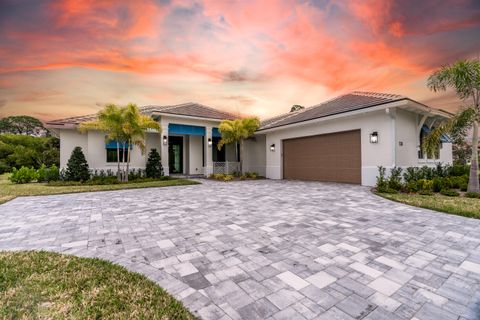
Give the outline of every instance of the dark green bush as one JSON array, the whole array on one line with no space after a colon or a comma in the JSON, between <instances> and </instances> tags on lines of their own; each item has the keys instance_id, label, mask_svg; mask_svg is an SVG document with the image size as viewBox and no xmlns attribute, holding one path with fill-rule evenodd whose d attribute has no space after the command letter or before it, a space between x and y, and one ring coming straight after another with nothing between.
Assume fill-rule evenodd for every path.
<instances>
[{"instance_id":1,"label":"dark green bush","mask_svg":"<svg viewBox=\"0 0 480 320\"><path fill-rule=\"evenodd\" d=\"M401 172L402 174L402 168L398 167L392 167L390 171L390 175L388 181L388 188L390 188L398 191L402 189L402 177Z\"/></svg>"},{"instance_id":2,"label":"dark green bush","mask_svg":"<svg viewBox=\"0 0 480 320\"><path fill-rule=\"evenodd\" d=\"M48 170L44 164L42 164L40 168L37 171L37 181L40 182L46 182L47 180L47 172Z\"/></svg>"},{"instance_id":3,"label":"dark green bush","mask_svg":"<svg viewBox=\"0 0 480 320\"><path fill-rule=\"evenodd\" d=\"M432 191L435 192L439 192L443 189L449 189L450 187L449 181L447 184L447 180L443 178L439 177L435 177L432 181Z\"/></svg>"},{"instance_id":4,"label":"dark green bush","mask_svg":"<svg viewBox=\"0 0 480 320\"><path fill-rule=\"evenodd\" d=\"M416 193L418 190L417 182L413 180L410 180L412 181L407 182L405 187L405 191L409 193Z\"/></svg>"},{"instance_id":5,"label":"dark green bush","mask_svg":"<svg viewBox=\"0 0 480 320\"><path fill-rule=\"evenodd\" d=\"M23 184L31 182L35 180L37 180L38 176L37 171L32 167L30 168L26 167L22 167L18 170L15 168L13 168L12 172L9 178L9 180L13 183L19 184Z\"/></svg>"},{"instance_id":6,"label":"dark green bush","mask_svg":"<svg viewBox=\"0 0 480 320\"><path fill-rule=\"evenodd\" d=\"M151 178L159 178L164 175L163 174L163 169L160 155L156 149L151 149L147 160L145 172L146 173L146 177Z\"/></svg>"},{"instance_id":7,"label":"dark green bush","mask_svg":"<svg viewBox=\"0 0 480 320\"><path fill-rule=\"evenodd\" d=\"M432 180L421 179L417 181L417 189L421 191L431 191L433 187L433 184Z\"/></svg>"},{"instance_id":8,"label":"dark green bush","mask_svg":"<svg viewBox=\"0 0 480 320\"><path fill-rule=\"evenodd\" d=\"M378 169L379 173L376 179L377 179L376 188L378 192L385 192L388 187L388 182L386 176L386 170L383 166L379 166Z\"/></svg>"},{"instance_id":9,"label":"dark green bush","mask_svg":"<svg viewBox=\"0 0 480 320\"><path fill-rule=\"evenodd\" d=\"M470 167L471 166L465 165L454 165L450 167L449 168L448 176L460 176L469 175Z\"/></svg>"},{"instance_id":10,"label":"dark green bush","mask_svg":"<svg viewBox=\"0 0 480 320\"><path fill-rule=\"evenodd\" d=\"M67 167L65 173L65 180L70 181L85 181L89 180L90 176L89 167L86 159L81 147L76 146L72 152L70 158L67 163Z\"/></svg>"},{"instance_id":11,"label":"dark green bush","mask_svg":"<svg viewBox=\"0 0 480 320\"><path fill-rule=\"evenodd\" d=\"M475 198L480 199L480 193L476 192L466 192L465 195L465 197L470 198Z\"/></svg>"},{"instance_id":12,"label":"dark green bush","mask_svg":"<svg viewBox=\"0 0 480 320\"><path fill-rule=\"evenodd\" d=\"M443 189L439 192L443 195L451 197L458 197L460 195L457 191L450 189Z\"/></svg>"},{"instance_id":13,"label":"dark green bush","mask_svg":"<svg viewBox=\"0 0 480 320\"><path fill-rule=\"evenodd\" d=\"M58 168L54 163L46 172L46 181L49 182L54 181L58 181L60 178L60 173Z\"/></svg>"},{"instance_id":14,"label":"dark green bush","mask_svg":"<svg viewBox=\"0 0 480 320\"><path fill-rule=\"evenodd\" d=\"M407 168L406 168L404 173L403 174L403 178L406 183L412 182L413 181L417 181L420 179L419 174L419 168L415 167L409 167Z\"/></svg>"}]
</instances>

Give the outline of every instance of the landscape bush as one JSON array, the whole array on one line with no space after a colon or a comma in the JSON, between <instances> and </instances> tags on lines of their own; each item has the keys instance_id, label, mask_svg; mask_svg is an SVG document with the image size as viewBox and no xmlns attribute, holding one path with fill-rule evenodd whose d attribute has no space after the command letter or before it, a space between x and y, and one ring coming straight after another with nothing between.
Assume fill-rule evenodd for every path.
<instances>
[{"instance_id":1,"label":"landscape bush","mask_svg":"<svg viewBox=\"0 0 480 320\"><path fill-rule=\"evenodd\" d=\"M87 161L81 147L76 147L74 148L68 161L64 179L68 181L86 181L90 179L90 175L89 168Z\"/></svg>"},{"instance_id":2,"label":"landscape bush","mask_svg":"<svg viewBox=\"0 0 480 320\"><path fill-rule=\"evenodd\" d=\"M146 177L151 178L159 178L164 175L163 171L163 168L161 163L161 159L160 155L156 149L151 149L147 160L145 174L146 172Z\"/></svg>"},{"instance_id":3,"label":"landscape bush","mask_svg":"<svg viewBox=\"0 0 480 320\"><path fill-rule=\"evenodd\" d=\"M471 198L475 198L480 199L480 193L478 192L466 192L465 195L465 197Z\"/></svg>"},{"instance_id":4,"label":"landscape bush","mask_svg":"<svg viewBox=\"0 0 480 320\"><path fill-rule=\"evenodd\" d=\"M440 192L440 194L451 197L456 197L461 196L459 195L461 194L456 191L451 189L442 189Z\"/></svg>"},{"instance_id":5,"label":"landscape bush","mask_svg":"<svg viewBox=\"0 0 480 320\"><path fill-rule=\"evenodd\" d=\"M13 183L19 184L23 184L31 182L35 180L37 180L38 176L37 170L36 170L32 167L26 167L24 166L19 169L13 168L11 175L9 176L9 180Z\"/></svg>"}]
</instances>

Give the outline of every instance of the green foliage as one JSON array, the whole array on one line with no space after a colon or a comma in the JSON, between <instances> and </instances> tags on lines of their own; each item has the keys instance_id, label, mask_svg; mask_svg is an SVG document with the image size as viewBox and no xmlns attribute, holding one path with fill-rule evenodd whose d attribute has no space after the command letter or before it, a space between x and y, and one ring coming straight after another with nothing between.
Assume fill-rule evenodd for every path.
<instances>
[{"instance_id":1,"label":"green foliage","mask_svg":"<svg viewBox=\"0 0 480 320\"><path fill-rule=\"evenodd\" d=\"M50 166L53 164L59 165L59 139L54 137L36 137L24 135L4 134L0 134L0 174L6 172L10 172L14 167L19 168L23 166L29 167L40 168L43 163L46 166Z\"/></svg>"},{"instance_id":2,"label":"green foliage","mask_svg":"<svg viewBox=\"0 0 480 320\"><path fill-rule=\"evenodd\" d=\"M47 129L46 129L41 121L36 118L29 116L22 115L24 116L13 116L7 117L0 119L0 134L14 134L25 135L44 136L49 134Z\"/></svg>"},{"instance_id":3,"label":"green foliage","mask_svg":"<svg viewBox=\"0 0 480 320\"><path fill-rule=\"evenodd\" d=\"M435 194L430 190L421 190L417 193L420 195L427 196L432 196Z\"/></svg>"},{"instance_id":4,"label":"green foliage","mask_svg":"<svg viewBox=\"0 0 480 320\"><path fill-rule=\"evenodd\" d=\"M432 190L435 192L439 192L444 189L447 188L451 188L450 183L448 180L441 177L435 177L432 181Z\"/></svg>"},{"instance_id":5,"label":"green foliage","mask_svg":"<svg viewBox=\"0 0 480 320\"><path fill-rule=\"evenodd\" d=\"M480 193L476 192L467 192L466 194L465 192L465 197L469 198L473 198L480 199Z\"/></svg>"},{"instance_id":6,"label":"green foliage","mask_svg":"<svg viewBox=\"0 0 480 320\"><path fill-rule=\"evenodd\" d=\"M254 172L246 172L245 175L246 178L251 179L257 179L258 175L258 173Z\"/></svg>"},{"instance_id":7,"label":"green foliage","mask_svg":"<svg viewBox=\"0 0 480 320\"><path fill-rule=\"evenodd\" d=\"M382 167L384 166L379 166L378 169L379 173L376 179L377 179L376 187L377 191L382 193L385 192L388 187L388 181L386 177L386 168Z\"/></svg>"},{"instance_id":8,"label":"green foliage","mask_svg":"<svg viewBox=\"0 0 480 320\"><path fill-rule=\"evenodd\" d=\"M34 168L22 167L18 170L15 168L13 168L12 172L9 178L9 180L13 183L19 184L23 184L31 182L35 180L37 180L38 176L37 172Z\"/></svg>"},{"instance_id":9,"label":"green foliage","mask_svg":"<svg viewBox=\"0 0 480 320\"><path fill-rule=\"evenodd\" d=\"M417 189L420 191L431 191L433 188L433 184L432 180L422 179L421 179L417 181Z\"/></svg>"},{"instance_id":10,"label":"green foliage","mask_svg":"<svg viewBox=\"0 0 480 320\"><path fill-rule=\"evenodd\" d=\"M217 146L220 151L225 144L235 143L239 142L252 136L258 128L261 122L256 118L243 118L245 119L224 120L220 123L219 128L222 137Z\"/></svg>"},{"instance_id":11,"label":"green foliage","mask_svg":"<svg viewBox=\"0 0 480 320\"><path fill-rule=\"evenodd\" d=\"M439 192L443 195L451 197L457 197L461 195L456 191L451 189L450 189L443 189Z\"/></svg>"},{"instance_id":12,"label":"green foliage","mask_svg":"<svg viewBox=\"0 0 480 320\"><path fill-rule=\"evenodd\" d=\"M407 182L405 186L405 191L409 193L414 193L418 191L418 187L417 182L412 180L412 181Z\"/></svg>"},{"instance_id":13,"label":"green foliage","mask_svg":"<svg viewBox=\"0 0 480 320\"><path fill-rule=\"evenodd\" d=\"M86 159L81 147L76 146L74 149L67 163L67 168L65 174L65 180L70 181L86 181L90 179L89 167Z\"/></svg>"},{"instance_id":14,"label":"green foliage","mask_svg":"<svg viewBox=\"0 0 480 320\"><path fill-rule=\"evenodd\" d=\"M60 172L58 168L54 163L46 172L46 181L49 182L54 181L58 181L60 178Z\"/></svg>"},{"instance_id":15,"label":"green foliage","mask_svg":"<svg viewBox=\"0 0 480 320\"><path fill-rule=\"evenodd\" d=\"M402 189L402 168L398 167L392 167L390 171L390 175L388 181L388 188L398 191Z\"/></svg>"},{"instance_id":16,"label":"green foliage","mask_svg":"<svg viewBox=\"0 0 480 320\"><path fill-rule=\"evenodd\" d=\"M40 182L46 182L47 173L47 169L43 163L40 168L37 171L37 181Z\"/></svg>"},{"instance_id":17,"label":"green foliage","mask_svg":"<svg viewBox=\"0 0 480 320\"><path fill-rule=\"evenodd\" d=\"M164 175L163 174L163 169L160 155L156 149L151 149L148 158L146 165L146 176L150 178L159 178Z\"/></svg>"},{"instance_id":18,"label":"green foliage","mask_svg":"<svg viewBox=\"0 0 480 320\"><path fill-rule=\"evenodd\" d=\"M226 182L234 180L235 177L233 175L227 174L211 174L209 177L209 178L221 181L225 181Z\"/></svg>"},{"instance_id":19,"label":"green foliage","mask_svg":"<svg viewBox=\"0 0 480 320\"><path fill-rule=\"evenodd\" d=\"M408 167L407 169L406 167L404 174L403 172L403 177L404 181L408 183L413 181L414 182L418 180L419 180L419 168L415 167Z\"/></svg>"}]
</instances>

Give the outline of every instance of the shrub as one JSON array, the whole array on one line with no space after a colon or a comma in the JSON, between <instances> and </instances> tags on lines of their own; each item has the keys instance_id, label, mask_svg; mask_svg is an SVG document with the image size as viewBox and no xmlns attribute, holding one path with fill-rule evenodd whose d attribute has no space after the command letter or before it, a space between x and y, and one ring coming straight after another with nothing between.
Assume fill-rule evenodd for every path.
<instances>
[{"instance_id":1,"label":"shrub","mask_svg":"<svg viewBox=\"0 0 480 320\"><path fill-rule=\"evenodd\" d=\"M141 169L131 169L128 176L130 181L138 180L144 178L146 175L146 171ZM159 177L148 177L151 178L159 178L162 176L157 176Z\"/></svg>"},{"instance_id":2,"label":"shrub","mask_svg":"<svg viewBox=\"0 0 480 320\"><path fill-rule=\"evenodd\" d=\"M465 197L471 198L475 198L480 199L480 193L476 192L466 192L465 195Z\"/></svg>"},{"instance_id":3,"label":"shrub","mask_svg":"<svg viewBox=\"0 0 480 320\"><path fill-rule=\"evenodd\" d=\"M418 191L417 181L412 180L408 182L407 182L405 187L405 191L410 193L414 193Z\"/></svg>"},{"instance_id":4,"label":"shrub","mask_svg":"<svg viewBox=\"0 0 480 320\"><path fill-rule=\"evenodd\" d=\"M151 149L147 160L145 174L146 172L146 177L151 178L159 178L164 175L163 174L163 168L161 163L161 159L160 155L156 149Z\"/></svg>"},{"instance_id":5,"label":"shrub","mask_svg":"<svg viewBox=\"0 0 480 320\"><path fill-rule=\"evenodd\" d=\"M377 179L376 188L378 192L385 192L388 187L388 182L386 176L386 170L383 166L379 166L378 168L379 172Z\"/></svg>"},{"instance_id":6,"label":"shrub","mask_svg":"<svg viewBox=\"0 0 480 320\"><path fill-rule=\"evenodd\" d=\"M451 188L460 189L462 184L464 183L464 181L463 177L456 176L452 176L444 179L448 179L449 182L451 186Z\"/></svg>"},{"instance_id":7,"label":"shrub","mask_svg":"<svg viewBox=\"0 0 480 320\"><path fill-rule=\"evenodd\" d=\"M85 181L89 180L90 176L89 168L84 154L81 147L76 146L74 149L67 163L67 167L65 173L65 180L70 181Z\"/></svg>"},{"instance_id":8,"label":"shrub","mask_svg":"<svg viewBox=\"0 0 480 320\"><path fill-rule=\"evenodd\" d=\"M421 179L417 181L417 189L421 191L431 191L433 187L433 184L432 180Z\"/></svg>"},{"instance_id":9,"label":"shrub","mask_svg":"<svg viewBox=\"0 0 480 320\"><path fill-rule=\"evenodd\" d=\"M446 185L446 180L443 178L439 177L435 177L432 181L432 190L435 192L439 192L444 189L448 189L450 187Z\"/></svg>"},{"instance_id":10,"label":"shrub","mask_svg":"<svg viewBox=\"0 0 480 320\"><path fill-rule=\"evenodd\" d=\"M40 182L46 182L47 180L47 173L48 169L46 168L44 164L42 164L40 168L37 171L37 181Z\"/></svg>"},{"instance_id":11,"label":"shrub","mask_svg":"<svg viewBox=\"0 0 480 320\"><path fill-rule=\"evenodd\" d=\"M246 178L247 179L257 179L258 175L256 172L246 172L242 177Z\"/></svg>"},{"instance_id":12,"label":"shrub","mask_svg":"<svg viewBox=\"0 0 480 320\"><path fill-rule=\"evenodd\" d=\"M397 191L402 189L402 178L401 174L402 172L402 168L398 167L393 167L390 171L390 176L388 180L388 187L394 190L398 190Z\"/></svg>"},{"instance_id":13,"label":"shrub","mask_svg":"<svg viewBox=\"0 0 480 320\"><path fill-rule=\"evenodd\" d=\"M424 166L420 168L418 174L420 179L432 180L435 176L435 172L434 168L431 168L427 166Z\"/></svg>"},{"instance_id":14,"label":"shrub","mask_svg":"<svg viewBox=\"0 0 480 320\"><path fill-rule=\"evenodd\" d=\"M420 179L419 174L419 169L416 167L408 167L403 174L403 178L406 183L408 183L414 181L416 182L417 181Z\"/></svg>"},{"instance_id":15,"label":"shrub","mask_svg":"<svg viewBox=\"0 0 480 320\"><path fill-rule=\"evenodd\" d=\"M452 165L454 166L450 166L449 169L448 175L451 176L462 176L466 175L468 176L470 170L470 166L466 165Z\"/></svg>"},{"instance_id":16,"label":"shrub","mask_svg":"<svg viewBox=\"0 0 480 320\"><path fill-rule=\"evenodd\" d=\"M38 177L37 171L32 167L30 168L26 167L22 167L18 170L15 168L13 168L12 173L9 178L9 179L12 183L21 184L28 183L33 181L37 179Z\"/></svg>"},{"instance_id":17,"label":"shrub","mask_svg":"<svg viewBox=\"0 0 480 320\"><path fill-rule=\"evenodd\" d=\"M434 193L430 190L420 190L418 193L418 194L426 196L432 196Z\"/></svg>"},{"instance_id":18,"label":"shrub","mask_svg":"<svg viewBox=\"0 0 480 320\"><path fill-rule=\"evenodd\" d=\"M466 190L467 192L468 186L468 182L462 182L462 184L460 186L460 190L465 192Z\"/></svg>"},{"instance_id":19,"label":"shrub","mask_svg":"<svg viewBox=\"0 0 480 320\"><path fill-rule=\"evenodd\" d=\"M450 189L443 189L439 192L443 195L451 197L458 197L460 195L457 191Z\"/></svg>"},{"instance_id":20,"label":"shrub","mask_svg":"<svg viewBox=\"0 0 480 320\"><path fill-rule=\"evenodd\" d=\"M226 182L231 181L234 179L234 175L226 174L228 175L224 175L223 180L224 181Z\"/></svg>"}]
</instances>

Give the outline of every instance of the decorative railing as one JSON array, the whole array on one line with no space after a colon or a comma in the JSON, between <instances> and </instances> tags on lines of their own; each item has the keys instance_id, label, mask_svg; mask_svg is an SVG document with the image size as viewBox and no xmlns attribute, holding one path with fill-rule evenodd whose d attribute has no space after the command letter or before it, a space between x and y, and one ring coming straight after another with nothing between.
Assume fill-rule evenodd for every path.
<instances>
[{"instance_id":1,"label":"decorative railing","mask_svg":"<svg viewBox=\"0 0 480 320\"><path fill-rule=\"evenodd\" d=\"M240 163L238 162L231 162L227 161L225 162L213 162L213 173L216 174L232 174L240 171Z\"/></svg>"}]
</instances>

